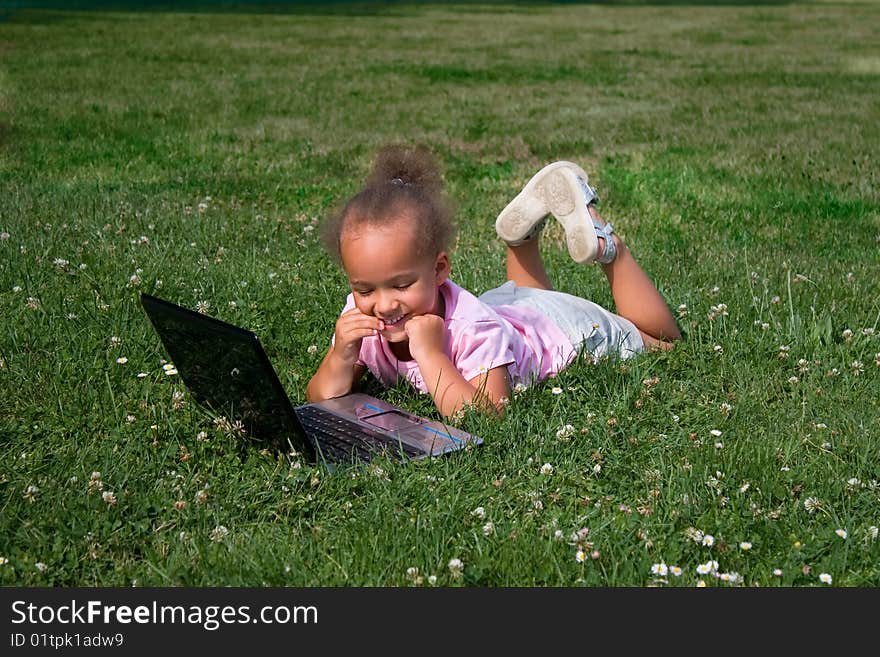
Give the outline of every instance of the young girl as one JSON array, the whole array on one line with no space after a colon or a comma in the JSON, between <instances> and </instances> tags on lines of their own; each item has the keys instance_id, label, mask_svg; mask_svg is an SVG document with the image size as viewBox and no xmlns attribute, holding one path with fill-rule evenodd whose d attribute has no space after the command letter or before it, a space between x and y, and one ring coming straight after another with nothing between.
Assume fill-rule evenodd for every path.
<instances>
[{"instance_id":1,"label":"young girl","mask_svg":"<svg viewBox=\"0 0 880 657\"><path fill-rule=\"evenodd\" d=\"M500 411L515 384L528 385L558 373L584 350L595 358L607 354L626 358L646 348L666 348L681 336L675 321L662 297L609 224L603 222L596 209L597 197L582 169L569 162L555 162L541 169L497 217L496 232L507 245L507 283L476 297L450 280L449 246L453 233L452 212L443 192L440 173L434 158L423 149L392 146L381 150L364 188L322 227L325 247L342 265L352 290L338 319L331 346L307 387L307 399L315 401L349 394L367 369L389 387L402 378L432 397L441 415L449 417L469 403ZM562 223L570 255L579 263L600 262L610 285L618 315L582 298L553 291L539 252L539 235L549 214Z\"/></svg>"}]
</instances>

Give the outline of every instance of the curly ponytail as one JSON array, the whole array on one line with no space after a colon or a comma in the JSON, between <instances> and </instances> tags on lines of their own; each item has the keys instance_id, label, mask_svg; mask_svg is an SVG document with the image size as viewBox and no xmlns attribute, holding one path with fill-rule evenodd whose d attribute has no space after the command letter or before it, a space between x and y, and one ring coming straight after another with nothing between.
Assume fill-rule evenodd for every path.
<instances>
[{"instance_id":1,"label":"curly ponytail","mask_svg":"<svg viewBox=\"0 0 880 657\"><path fill-rule=\"evenodd\" d=\"M417 146L388 145L379 150L363 189L346 203L342 210L331 216L322 226L321 237L325 248L333 258L340 262L340 238L344 231L356 226L380 226L390 224L402 217L409 217L415 222L417 231L416 248L420 255L432 255L448 249L455 231L452 208L443 190L442 174L435 158L426 148Z\"/></svg>"}]
</instances>

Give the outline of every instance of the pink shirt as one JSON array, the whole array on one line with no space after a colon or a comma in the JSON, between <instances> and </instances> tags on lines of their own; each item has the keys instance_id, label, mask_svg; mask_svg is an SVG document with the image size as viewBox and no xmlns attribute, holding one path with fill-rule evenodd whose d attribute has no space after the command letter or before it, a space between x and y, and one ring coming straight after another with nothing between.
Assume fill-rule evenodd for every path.
<instances>
[{"instance_id":1,"label":"pink shirt","mask_svg":"<svg viewBox=\"0 0 880 657\"><path fill-rule=\"evenodd\" d=\"M448 333L444 351L465 379L469 380L495 367L507 366L512 386L520 382L527 385L558 373L576 356L575 350L565 333L543 314L529 308L507 305L489 306L448 279L439 289L445 301L445 324ZM371 336L363 339L358 362L367 367L380 382L387 386L393 386L399 378L405 379L422 392L429 392L415 360L401 361L393 354L387 341L382 336ZM343 313L355 307L353 296L349 293Z\"/></svg>"}]
</instances>

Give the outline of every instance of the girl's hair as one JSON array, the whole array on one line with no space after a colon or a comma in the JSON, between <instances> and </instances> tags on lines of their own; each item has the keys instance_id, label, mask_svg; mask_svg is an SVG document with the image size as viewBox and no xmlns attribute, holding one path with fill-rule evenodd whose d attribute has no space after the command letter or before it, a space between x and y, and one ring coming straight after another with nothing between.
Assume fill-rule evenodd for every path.
<instances>
[{"instance_id":1,"label":"girl's hair","mask_svg":"<svg viewBox=\"0 0 880 657\"><path fill-rule=\"evenodd\" d=\"M336 261L341 262L340 239L343 232L353 227L388 225L402 217L412 218L417 231L415 249L419 255L432 255L448 249L455 231L452 208L443 190L442 177L439 166L433 155L424 147L390 145L382 148L377 155L364 188L324 222L321 229L321 239L326 250Z\"/></svg>"}]
</instances>

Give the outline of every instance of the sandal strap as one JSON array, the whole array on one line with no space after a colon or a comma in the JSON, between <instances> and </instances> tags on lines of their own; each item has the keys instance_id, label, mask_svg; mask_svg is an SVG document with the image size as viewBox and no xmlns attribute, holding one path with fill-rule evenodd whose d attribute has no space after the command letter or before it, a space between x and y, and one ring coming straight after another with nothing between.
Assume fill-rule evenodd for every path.
<instances>
[{"instance_id":1,"label":"sandal strap","mask_svg":"<svg viewBox=\"0 0 880 657\"><path fill-rule=\"evenodd\" d=\"M604 239L604 249L601 257L596 258L596 262L603 264L608 264L614 261L617 256L617 248L612 236L614 232L612 224L608 223L601 225L595 221L593 223L597 236Z\"/></svg>"},{"instance_id":2,"label":"sandal strap","mask_svg":"<svg viewBox=\"0 0 880 657\"><path fill-rule=\"evenodd\" d=\"M599 197L595 189L579 176L578 175L577 179L581 187L584 198L587 206L594 205L598 205L600 201Z\"/></svg>"}]
</instances>

